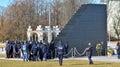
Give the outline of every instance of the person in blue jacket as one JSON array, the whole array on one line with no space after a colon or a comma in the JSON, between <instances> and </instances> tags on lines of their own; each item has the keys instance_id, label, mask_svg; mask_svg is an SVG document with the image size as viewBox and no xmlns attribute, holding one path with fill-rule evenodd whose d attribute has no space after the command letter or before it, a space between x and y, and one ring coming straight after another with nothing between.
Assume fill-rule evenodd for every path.
<instances>
[{"instance_id":1,"label":"person in blue jacket","mask_svg":"<svg viewBox=\"0 0 120 67\"><path fill-rule=\"evenodd\" d=\"M88 57L89 63L89 64L93 64L93 62L91 58L92 58L93 47L92 47L91 43L88 43L88 45L86 49L85 48L86 52L86 56Z\"/></svg>"},{"instance_id":2,"label":"person in blue jacket","mask_svg":"<svg viewBox=\"0 0 120 67\"><path fill-rule=\"evenodd\" d=\"M23 57L23 61L28 61L28 57L29 57L28 53L28 49L27 44L28 43L24 42L23 41L21 49L22 51Z\"/></svg>"},{"instance_id":3,"label":"person in blue jacket","mask_svg":"<svg viewBox=\"0 0 120 67\"><path fill-rule=\"evenodd\" d=\"M63 58L64 50L64 46L61 41L59 41L57 47L57 52L59 59L59 65L62 66Z\"/></svg>"}]
</instances>

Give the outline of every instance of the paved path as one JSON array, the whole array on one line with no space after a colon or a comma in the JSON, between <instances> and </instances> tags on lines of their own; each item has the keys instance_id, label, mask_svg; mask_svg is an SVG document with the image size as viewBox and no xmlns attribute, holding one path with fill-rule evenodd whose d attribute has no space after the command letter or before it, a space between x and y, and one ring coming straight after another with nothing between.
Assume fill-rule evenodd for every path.
<instances>
[{"instance_id":1,"label":"paved path","mask_svg":"<svg viewBox=\"0 0 120 67\"><path fill-rule=\"evenodd\" d=\"M3 48L0 48L0 54L5 54L5 48L1 49Z\"/></svg>"},{"instance_id":2,"label":"paved path","mask_svg":"<svg viewBox=\"0 0 120 67\"><path fill-rule=\"evenodd\" d=\"M119 62L120 64L120 59L117 58L117 56L110 56L112 57L106 56L94 56L92 57L93 61L97 61L108 62ZM69 59L82 60L88 60L88 58L86 57L80 57L78 58L71 58Z\"/></svg>"},{"instance_id":3,"label":"paved path","mask_svg":"<svg viewBox=\"0 0 120 67\"><path fill-rule=\"evenodd\" d=\"M117 58L117 56L110 56L112 57L104 56L94 56L92 57L93 61L97 61L106 62L116 62L120 63L120 59ZM79 57L77 58L64 58L64 60L88 60L87 57ZM23 59L18 59L12 58L8 59L4 58L0 58L0 59L5 60L21 60ZM48 61L51 61L58 60L58 58L54 59Z\"/></svg>"}]
</instances>

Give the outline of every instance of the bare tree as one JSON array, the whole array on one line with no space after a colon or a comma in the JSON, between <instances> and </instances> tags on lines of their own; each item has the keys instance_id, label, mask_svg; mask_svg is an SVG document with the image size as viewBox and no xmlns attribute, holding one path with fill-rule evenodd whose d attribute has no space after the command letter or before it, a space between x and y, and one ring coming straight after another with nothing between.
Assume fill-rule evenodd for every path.
<instances>
[{"instance_id":1,"label":"bare tree","mask_svg":"<svg viewBox=\"0 0 120 67\"><path fill-rule=\"evenodd\" d=\"M115 15L115 17L113 19L113 28L117 37L118 40L120 40L120 14L119 14Z\"/></svg>"},{"instance_id":2,"label":"bare tree","mask_svg":"<svg viewBox=\"0 0 120 67\"><path fill-rule=\"evenodd\" d=\"M3 40L4 38L1 30L2 30L4 19L3 12L4 14L4 7L0 6L0 40Z\"/></svg>"},{"instance_id":3,"label":"bare tree","mask_svg":"<svg viewBox=\"0 0 120 67\"><path fill-rule=\"evenodd\" d=\"M33 27L33 29L35 29L37 25L41 25L44 26L49 25L49 18L48 20L49 14L49 10L50 8L51 20L51 26L58 25L59 25L60 28L64 28L64 27L68 22L80 6L84 0L51 0L50 2L47 0L13 0L11 3L6 9L4 14L5 20L3 24L4 26L2 30L2 33L5 37L5 39L12 39L25 40L26 38L26 30L29 25ZM49 6L49 2L51 7L52 8L47 7Z\"/></svg>"},{"instance_id":4,"label":"bare tree","mask_svg":"<svg viewBox=\"0 0 120 67\"><path fill-rule=\"evenodd\" d=\"M120 31L119 33L120 29L119 31L120 23L120 19L119 21L120 17L120 7L119 9L120 5L120 1L111 0L110 2L109 0L108 7L107 11L108 10L107 12L108 14L107 13L108 17L107 19L108 25L108 30L109 36L109 40L113 38L115 38L119 40L120 38L119 39L120 35Z\"/></svg>"}]
</instances>

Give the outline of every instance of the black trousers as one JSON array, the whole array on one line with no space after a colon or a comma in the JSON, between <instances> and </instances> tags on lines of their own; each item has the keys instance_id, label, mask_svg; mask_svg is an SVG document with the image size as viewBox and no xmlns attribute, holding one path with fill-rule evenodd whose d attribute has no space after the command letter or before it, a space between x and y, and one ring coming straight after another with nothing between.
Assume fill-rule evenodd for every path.
<instances>
[{"instance_id":1,"label":"black trousers","mask_svg":"<svg viewBox=\"0 0 120 67\"><path fill-rule=\"evenodd\" d=\"M90 55L89 57L88 55L89 64L93 64L93 62Z\"/></svg>"},{"instance_id":2,"label":"black trousers","mask_svg":"<svg viewBox=\"0 0 120 67\"><path fill-rule=\"evenodd\" d=\"M59 54L59 64L62 65L63 59L63 55L61 54Z\"/></svg>"}]
</instances>

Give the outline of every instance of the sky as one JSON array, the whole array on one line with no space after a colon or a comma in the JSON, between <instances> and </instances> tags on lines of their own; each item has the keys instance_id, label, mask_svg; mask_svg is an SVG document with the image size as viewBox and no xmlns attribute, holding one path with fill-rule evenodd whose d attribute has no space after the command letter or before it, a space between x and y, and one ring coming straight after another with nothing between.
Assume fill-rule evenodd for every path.
<instances>
[{"instance_id":1,"label":"sky","mask_svg":"<svg viewBox=\"0 0 120 67\"><path fill-rule=\"evenodd\" d=\"M8 5L10 1L13 1L11 0L0 0L0 6L7 7L7 5ZM95 2L99 2L99 0L94 0Z\"/></svg>"},{"instance_id":2,"label":"sky","mask_svg":"<svg viewBox=\"0 0 120 67\"><path fill-rule=\"evenodd\" d=\"M9 5L10 0L0 0L0 6L7 7L8 3Z\"/></svg>"}]
</instances>

